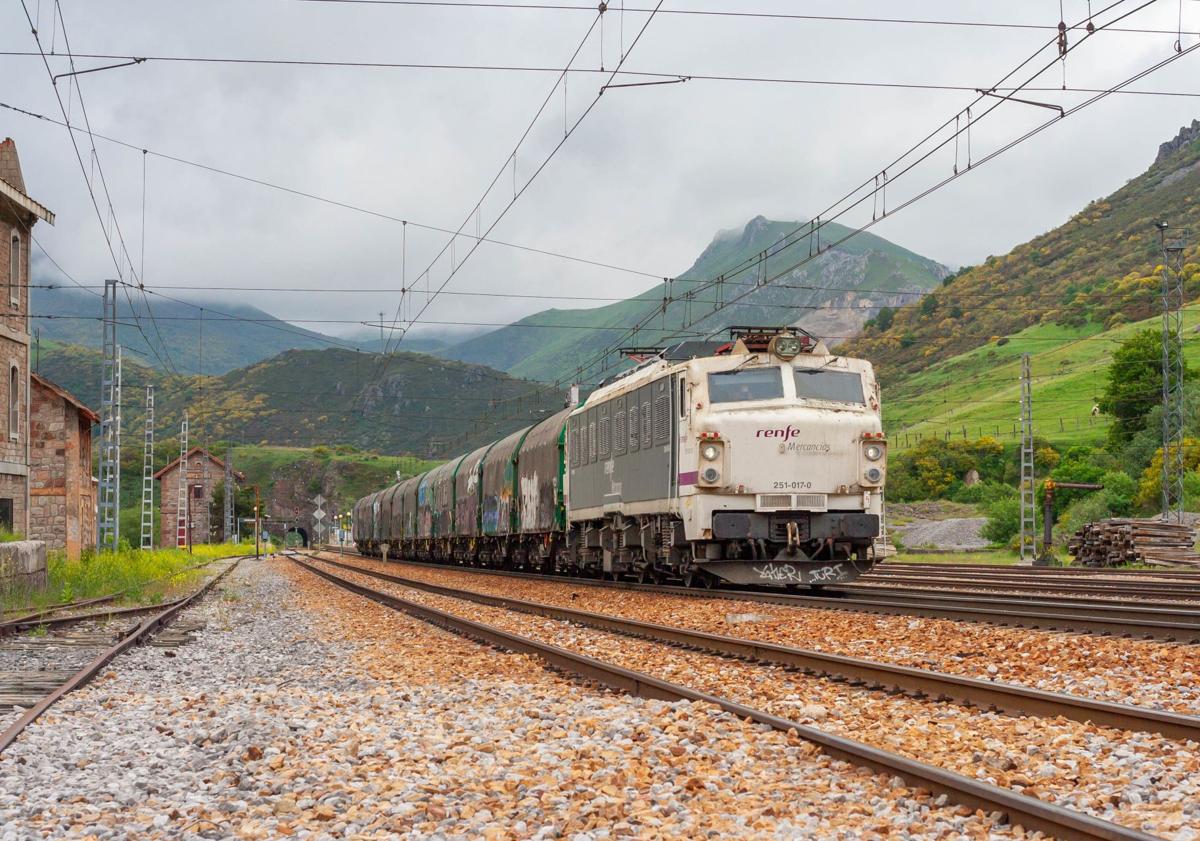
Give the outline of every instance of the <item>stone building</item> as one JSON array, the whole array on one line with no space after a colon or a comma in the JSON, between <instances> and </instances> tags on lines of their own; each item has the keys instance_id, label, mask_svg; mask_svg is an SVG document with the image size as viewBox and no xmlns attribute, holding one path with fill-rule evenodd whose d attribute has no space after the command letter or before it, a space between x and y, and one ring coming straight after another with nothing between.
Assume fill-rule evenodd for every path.
<instances>
[{"instance_id":1,"label":"stone building","mask_svg":"<svg viewBox=\"0 0 1200 841\"><path fill-rule=\"evenodd\" d=\"M29 269L32 226L40 219L53 225L55 215L27 195L15 143L8 137L0 142L0 526L24 535L30 533L30 438L28 434L30 395Z\"/></svg>"},{"instance_id":2,"label":"stone building","mask_svg":"<svg viewBox=\"0 0 1200 841\"><path fill-rule=\"evenodd\" d=\"M36 374L32 374L30 425L30 539L45 541L49 550L64 550L69 559L79 559L82 550L96 546L96 492L91 467L92 425L99 423L99 416L67 391Z\"/></svg>"},{"instance_id":3,"label":"stone building","mask_svg":"<svg viewBox=\"0 0 1200 841\"><path fill-rule=\"evenodd\" d=\"M214 489L224 481L225 463L198 445L188 451L184 464L188 502L187 518L188 522L187 533L192 544L218 542L223 539L223 511L211 510ZM186 538L180 541L178 529L178 512L180 469L180 459L176 458L153 475L159 482L160 518L160 546L186 545ZM235 485L244 481L244 474L233 471Z\"/></svg>"}]
</instances>

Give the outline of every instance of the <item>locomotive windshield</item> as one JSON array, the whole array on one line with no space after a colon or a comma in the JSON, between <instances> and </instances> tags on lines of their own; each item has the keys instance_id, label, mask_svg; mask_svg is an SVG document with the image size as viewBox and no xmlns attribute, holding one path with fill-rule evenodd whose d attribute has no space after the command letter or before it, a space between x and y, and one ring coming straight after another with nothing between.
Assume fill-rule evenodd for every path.
<instances>
[{"instance_id":1,"label":"locomotive windshield","mask_svg":"<svg viewBox=\"0 0 1200 841\"><path fill-rule=\"evenodd\" d=\"M712 404L783 398L781 370L775 367L708 373L709 400Z\"/></svg>"},{"instance_id":2,"label":"locomotive windshield","mask_svg":"<svg viewBox=\"0 0 1200 841\"><path fill-rule=\"evenodd\" d=\"M826 370L817 368L793 368L795 381L796 397L863 405L865 401L861 377L858 373Z\"/></svg>"}]
</instances>

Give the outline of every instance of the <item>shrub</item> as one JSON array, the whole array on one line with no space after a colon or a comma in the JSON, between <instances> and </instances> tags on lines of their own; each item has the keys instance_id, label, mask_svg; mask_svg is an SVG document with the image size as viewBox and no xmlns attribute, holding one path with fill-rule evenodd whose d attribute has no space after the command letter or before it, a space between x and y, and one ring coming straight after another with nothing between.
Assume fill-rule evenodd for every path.
<instances>
[{"instance_id":1,"label":"shrub","mask_svg":"<svg viewBox=\"0 0 1200 841\"><path fill-rule=\"evenodd\" d=\"M1014 499L1018 497L1018 492L1016 488L998 481L983 481L973 486L963 486L952 495L952 501L968 504L976 504L986 506L1003 499Z\"/></svg>"},{"instance_id":2,"label":"shrub","mask_svg":"<svg viewBox=\"0 0 1200 841\"><path fill-rule=\"evenodd\" d=\"M1162 488L1163 453L1161 446L1155 453L1149 464L1142 473L1133 502L1137 508L1147 511L1153 510L1158 506ZM1189 437L1183 441L1183 466L1186 471L1194 471L1200 468L1200 439Z\"/></svg>"},{"instance_id":3,"label":"shrub","mask_svg":"<svg viewBox=\"0 0 1200 841\"><path fill-rule=\"evenodd\" d=\"M984 538L997 545L1007 545L1020 530L1020 500L1014 497L997 499L987 507L987 520L981 532Z\"/></svg>"}]
</instances>

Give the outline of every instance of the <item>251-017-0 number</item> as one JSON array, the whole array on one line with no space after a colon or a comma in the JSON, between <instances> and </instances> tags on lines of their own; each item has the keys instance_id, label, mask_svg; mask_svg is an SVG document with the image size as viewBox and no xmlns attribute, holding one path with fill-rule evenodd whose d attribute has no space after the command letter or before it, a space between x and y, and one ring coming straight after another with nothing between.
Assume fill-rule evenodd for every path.
<instances>
[{"instance_id":1,"label":"251-017-0 number","mask_svg":"<svg viewBox=\"0 0 1200 841\"><path fill-rule=\"evenodd\" d=\"M785 489L790 490L811 489L813 483L805 481L774 481L773 488L777 490L781 490Z\"/></svg>"}]
</instances>

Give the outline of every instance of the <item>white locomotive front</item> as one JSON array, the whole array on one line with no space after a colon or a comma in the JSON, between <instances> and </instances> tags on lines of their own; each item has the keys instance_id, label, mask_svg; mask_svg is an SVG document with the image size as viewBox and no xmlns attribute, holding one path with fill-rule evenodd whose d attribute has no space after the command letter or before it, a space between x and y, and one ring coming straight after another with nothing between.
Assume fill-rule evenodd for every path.
<instances>
[{"instance_id":1,"label":"white locomotive front","mask_svg":"<svg viewBox=\"0 0 1200 841\"><path fill-rule=\"evenodd\" d=\"M850 581L872 566L872 544L879 535L886 466L886 443L882 433L878 384L868 361L832 355L824 344L801 331L735 327L729 343L683 343L596 390L568 419L566 487L568 531L566 553L571 566L616 575L635 574L644 579L681 578L688 582L818 586Z\"/></svg>"}]
</instances>

